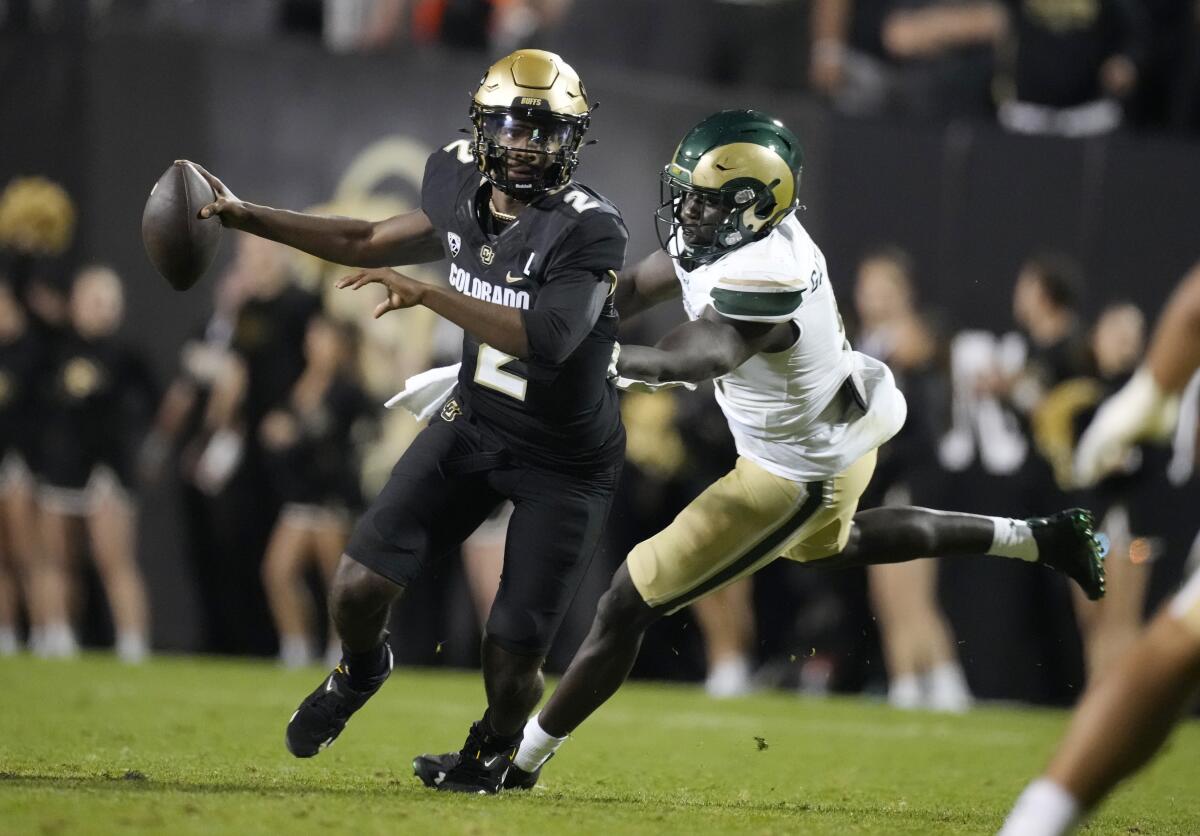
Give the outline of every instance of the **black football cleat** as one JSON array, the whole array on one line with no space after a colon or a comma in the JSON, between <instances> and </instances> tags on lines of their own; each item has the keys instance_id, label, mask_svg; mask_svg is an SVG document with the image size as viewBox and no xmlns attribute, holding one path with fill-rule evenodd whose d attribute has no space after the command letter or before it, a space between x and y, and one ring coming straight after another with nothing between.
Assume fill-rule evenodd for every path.
<instances>
[{"instance_id":1,"label":"black football cleat","mask_svg":"<svg viewBox=\"0 0 1200 836\"><path fill-rule=\"evenodd\" d=\"M542 768L553 756L553 752L541 765L531 772L527 772L519 767L514 763L510 768L505 777L502 789L506 791L511 790L531 790L538 782Z\"/></svg>"},{"instance_id":2,"label":"black football cleat","mask_svg":"<svg viewBox=\"0 0 1200 836\"><path fill-rule=\"evenodd\" d=\"M1107 554L1107 538L1095 530L1094 514L1085 509L1073 508L1045 517L1027 519L1038 548L1038 562L1065 574L1079 585L1090 600L1098 600L1105 595L1105 571L1104 560Z\"/></svg>"},{"instance_id":3,"label":"black football cleat","mask_svg":"<svg viewBox=\"0 0 1200 836\"><path fill-rule=\"evenodd\" d=\"M494 794L505 788L507 774L514 768L512 762L520 743L521 735L503 738L487 732L482 721L473 723L463 748L458 752L438 755L424 754L413 759L414 774L428 787L441 791L481 794Z\"/></svg>"},{"instance_id":4,"label":"black football cleat","mask_svg":"<svg viewBox=\"0 0 1200 836\"><path fill-rule=\"evenodd\" d=\"M312 757L333 743L345 727L351 715L360 708L379 690L390 674L393 667L393 653L385 641L387 664L383 672L372 679L366 690L356 690L350 686L347 663L344 659L317 688L301 704L289 721L285 736L285 743L289 752L299 758Z\"/></svg>"}]
</instances>

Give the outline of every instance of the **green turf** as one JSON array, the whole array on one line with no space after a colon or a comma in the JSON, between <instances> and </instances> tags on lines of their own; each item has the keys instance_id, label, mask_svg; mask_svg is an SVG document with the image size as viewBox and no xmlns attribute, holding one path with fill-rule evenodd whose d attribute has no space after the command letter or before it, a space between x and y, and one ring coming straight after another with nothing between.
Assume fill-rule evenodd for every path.
<instances>
[{"instance_id":1,"label":"green turf","mask_svg":"<svg viewBox=\"0 0 1200 836\"><path fill-rule=\"evenodd\" d=\"M1043 762L1064 726L1064 713L990 708L960 718L904 713L858 699L814 700L776 694L717 703L692 687L630 684L569 741L533 793L469 798L427 791L411 776L410 759L417 752L454 749L482 708L478 674L399 670L333 747L310 761L292 759L282 746L283 726L298 702L319 680L323 671L284 672L270 665L178 658L130 669L95 655L78 662L0 660L0 834L154 833L323 834L358 833L820 833L984 833L995 830L1013 797ZM1200 725L1193 723L1179 731L1169 752L1107 805L1088 832L1160 834L1195 833L1200 826Z\"/></svg>"}]
</instances>

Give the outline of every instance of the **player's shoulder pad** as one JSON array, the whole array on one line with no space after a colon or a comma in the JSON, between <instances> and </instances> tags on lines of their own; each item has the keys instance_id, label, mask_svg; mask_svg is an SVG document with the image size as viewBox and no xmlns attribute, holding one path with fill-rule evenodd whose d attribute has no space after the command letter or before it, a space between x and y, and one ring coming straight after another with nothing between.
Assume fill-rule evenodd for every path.
<instances>
[{"instance_id":1,"label":"player's shoulder pad","mask_svg":"<svg viewBox=\"0 0 1200 836\"><path fill-rule=\"evenodd\" d=\"M431 154L427 159L423 179L423 190L432 185L444 186L447 182L460 180L468 172L479 172L471 152L468 139L460 139L449 143Z\"/></svg>"},{"instance_id":2,"label":"player's shoulder pad","mask_svg":"<svg viewBox=\"0 0 1200 836\"><path fill-rule=\"evenodd\" d=\"M555 194L564 210L582 217L601 215L613 216L624 226L620 212L616 205L600 194L584 184L574 181Z\"/></svg>"},{"instance_id":3,"label":"player's shoulder pad","mask_svg":"<svg viewBox=\"0 0 1200 836\"><path fill-rule=\"evenodd\" d=\"M555 213L566 220L556 246L556 260L560 265L600 273L623 269L628 232L619 210L613 203L585 186L574 183L555 194L553 206Z\"/></svg>"},{"instance_id":4,"label":"player's shoulder pad","mask_svg":"<svg viewBox=\"0 0 1200 836\"><path fill-rule=\"evenodd\" d=\"M713 307L721 315L729 318L757 322L785 322L794 318L804 299L821 285L823 277L818 266L813 263L800 263L793 260L768 261L760 258L754 258L752 253L735 252L708 267L718 276L710 292Z\"/></svg>"}]
</instances>

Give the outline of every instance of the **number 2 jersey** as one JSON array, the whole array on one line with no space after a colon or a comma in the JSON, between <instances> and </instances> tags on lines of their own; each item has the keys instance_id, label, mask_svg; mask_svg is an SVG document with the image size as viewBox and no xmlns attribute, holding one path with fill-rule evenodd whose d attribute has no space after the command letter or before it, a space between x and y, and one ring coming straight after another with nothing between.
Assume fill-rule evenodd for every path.
<instances>
[{"instance_id":1,"label":"number 2 jersey","mask_svg":"<svg viewBox=\"0 0 1200 836\"><path fill-rule=\"evenodd\" d=\"M487 205L491 190L471 158L465 140L451 144L428 158L422 188L422 208L441 237L449 262L449 283L454 290L470 297L521 310L531 350L528 359L515 358L479 341L465 329L457 396L465 416L494 434L500 444L523 462L559 469L584 470L613 464L623 458L624 435L615 388L606 376L619 323L612 297L616 273L623 265L628 234L618 211L607 199L576 182L534 201L497 234L491 234ZM455 419L453 407L442 418Z\"/></svg>"},{"instance_id":2,"label":"number 2 jersey","mask_svg":"<svg viewBox=\"0 0 1200 836\"><path fill-rule=\"evenodd\" d=\"M792 322L799 336L789 349L778 352L757 354L715 382L716 398L725 415L740 454L780 477L805 482L832 478L895 435L904 423L907 407L887 365L853 350L846 338L822 253L795 216L790 215L766 236L689 272L674 263L688 317L698 319L709 305L726 318L757 322Z\"/></svg>"}]
</instances>

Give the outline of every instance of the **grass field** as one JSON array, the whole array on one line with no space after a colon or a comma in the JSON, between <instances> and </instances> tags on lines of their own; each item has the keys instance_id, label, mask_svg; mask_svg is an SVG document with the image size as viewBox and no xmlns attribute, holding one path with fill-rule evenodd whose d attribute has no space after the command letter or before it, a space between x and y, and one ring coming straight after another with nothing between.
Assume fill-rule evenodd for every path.
<instances>
[{"instance_id":1,"label":"grass field","mask_svg":"<svg viewBox=\"0 0 1200 836\"><path fill-rule=\"evenodd\" d=\"M1009 804L1050 751L1067 717L1059 712L988 708L960 718L904 713L858 699L811 700L776 694L718 703L689 687L631 684L578 732L544 774L542 786L530 793L493 797L467 797L426 791L411 774L412 754L457 748L483 705L478 674L399 670L332 748L308 762L292 759L282 745L283 726L301 697L319 681L323 671L284 672L268 664L168 658L132 670L95 655L76 663L0 660L0 834L148 833L325 834L352 833L853 833L994 833ZM1107 805L1087 832L1157 834L1200 832L1200 723L1180 730L1169 752Z\"/></svg>"}]
</instances>

